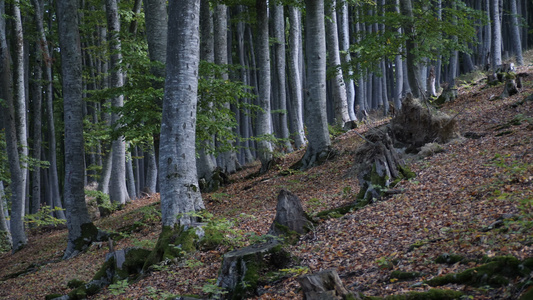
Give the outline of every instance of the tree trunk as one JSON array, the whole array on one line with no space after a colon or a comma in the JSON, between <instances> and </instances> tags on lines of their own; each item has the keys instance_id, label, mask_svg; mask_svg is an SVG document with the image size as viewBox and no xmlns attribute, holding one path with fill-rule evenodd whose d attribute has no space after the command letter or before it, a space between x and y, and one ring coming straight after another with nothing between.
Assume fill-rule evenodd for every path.
<instances>
[{"instance_id":1,"label":"tree trunk","mask_svg":"<svg viewBox=\"0 0 533 300\"><path fill-rule=\"evenodd\" d=\"M7 209L5 207L5 193L3 181L0 181L0 251L4 250L8 250L12 248L13 242L12 244L12 239L6 216ZM6 247L8 249L2 249L2 246ZM0 11L1 13L1 8Z\"/></svg>"},{"instance_id":2,"label":"tree trunk","mask_svg":"<svg viewBox=\"0 0 533 300\"><path fill-rule=\"evenodd\" d=\"M283 6L276 4L272 9L272 17L274 25L274 29L273 36L276 42L274 45L274 52L275 68L277 83L277 89L279 125L280 129L279 135L283 140L283 151L288 152L292 152L293 150L289 138L289 132L287 116L287 104L286 81L286 63L285 40L285 28L284 24L285 22Z\"/></svg>"},{"instance_id":3,"label":"tree trunk","mask_svg":"<svg viewBox=\"0 0 533 300\"><path fill-rule=\"evenodd\" d=\"M195 148L196 118L199 54L199 22L200 2L193 0L176 0L169 3L169 32L167 50L165 89L161 129L160 158L160 170L159 177L160 181L162 220L163 226L172 227L176 224L189 225L194 217L184 214L204 208L204 206L198 185Z\"/></svg>"},{"instance_id":4,"label":"tree trunk","mask_svg":"<svg viewBox=\"0 0 533 300\"><path fill-rule=\"evenodd\" d=\"M108 37L110 56L110 88L120 88L124 85L124 80L121 66L122 56L121 52L120 27L118 12L118 5L117 0L106 0L106 10L108 33ZM112 143L112 165L109 196L111 201L123 204L130 200L126 184L126 144L123 136L118 136ZM124 95L118 95L111 99L112 107L116 109L123 107L124 99ZM113 112L111 118L111 125L114 129L118 129L118 121L121 116L118 112Z\"/></svg>"},{"instance_id":5,"label":"tree trunk","mask_svg":"<svg viewBox=\"0 0 533 300\"><path fill-rule=\"evenodd\" d=\"M33 138L32 151L33 149L32 157L38 161L41 161L42 135L42 123L41 119L42 113L42 84L41 86L42 78L42 53L40 43L36 42L34 45L34 51L35 57L33 69L33 79L30 83L32 87L33 109ZM30 213L37 213L40 208L41 202L41 170L40 166L34 166L34 167L31 173L32 176L31 181L31 208Z\"/></svg>"},{"instance_id":6,"label":"tree trunk","mask_svg":"<svg viewBox=\"0 0 533 300\"><path fill-rule=\"evenodd\" d=\"M298 149L306 145L307 141L306 142L303 120L303 106L302 83L301 74L299 66L299 57L302 50L301 41L301 15L299 9L293 6L289 6L289 21L290 25L289 32L289 80L291 96L291 114L292 124L295 147Z\"/></svg>"},{"instance_id":7,"label":"tree trunk","mask_svg":"<svg viewBox=\"0 0 533 300\"><path fill-rule=\"evenodd\" d=\"M4 6L4 1L0 0L0 98L4 99L5 106L2 110L4 123L7 154L11 179L11 217L10 226L13 244L13 252L16 252L26 245L27 239L24 230L23 217L24 219L24 197L25 187L23 179L23 170L21 168L19 152L17 148L18 143L17 138L15 108L13 90L13 76L9 51L6 36L6 28Z\"/></svg>"},{"instance_id":8,"label":"tree trunk","mask_svg":"<svg viewBox=\"0 0 533 300\"><path fill-rule=\"evenodd\" d=\"M400 0L400 7L402 14L408 16L410 20L404 29L404 31L408 37L406 44L406 50L407 76L411 92L415 98L419 98L422 94L423 91L421 90L422 84L419 77L420 72L419 65L416 61L416 54L415 54L417 46L415 42L416 33L413 24L414 20L412 3L411 0Z\"/></svg>"},{"instance_id":9,"label":"tree trunk","mask_svg":"<svg viewBox=\"0 0 533 300\"><path fill-rule=\"evenodd\" d=\"M344 81L342 71L340 67L341 63L339 49L339 44L337 30L336 5L336 1L332 1L325 6L327 18L326 23L327 54L329 63L329 68L333 70L333 75L331 80L332 84L332 98L334 104L335 118L337 124L343 125L350 120L348 113L346 90L346 86L344 85Z\"/></svg>"},{"instance_id":10,"label":"tree trunk","mask_svg":"<svg viewBox=\"0 0 533 300\"><path fill-rule=\"evenodd\" d=\"M510 0L511 12L511 33L512 47L516 57L516 62L518 66L522 66L524 64L522 52L522 48L520 34L519 32L520 28L518 23L517 12L517 5L516 0Z\"/></svg>"},{"instance_id":11,"label":"tree trunk","mask_svg":"<svg viewBox=\"0 0 533 300\"><path fill-rule=\"evenodd\" d=\"M301 169L309 168L320 164L327 160L332 154L326 112L326 52L325 37L324 14L324 0L306 0L306 29L307 69L306 110L306 117L305 119L308 131L307 137L309 142L308 148L298 167Z\"/></svg>"},{"instance_id":12,"label":"tree trunk","mask_svg":"<svg viewBox=\"0 0 533 300\"><path fill-rule=\"evenodd\" d=\"M342 63L348 65L348 71L344 79L344 84L346 88L347 108L349 117L351 121L357 120L355 113L355 91L353 78L353 70L351 67L351 56L349 50L350 43L349 18L348 5L344 1L338 0L336 4L340 7L337 12L338 16L339 38L339 50L342 51L341 55L341 59Z\"/></svg>"},{"instance_id":13,"label":"tree trunk","mask_svg":"<svg viewBox=\"0 0 533 300\"><path fill-rule=\"evenodd\" d=\"M270 83L270 65L269 44L267 0L256 0L257 26L257 45L256 50L257 66L259 74L258 88L259 92L258 103L262 110L257 112L257 137L261 139L258 142L258 155L261 162L261 166L260 173L264 173L269 169L273 154L273 146L269 139L272 134L271 120L270 97L271 90Z\"/></svg>"},{"instance_id":14,"label":"tree trunk","mask_svg":"<svg viewBox=\"0 0 533 300\"><path fill-rule=\"evenodd\" d=\"M502 39L501 26L499 6L499 0L491 0L491 10L492 32L492 43L491 47L492 51L492 63L491 67L494 69L502 64L502 55L501 51Z\"/></svg>"},{"instance_id":15,"label":"tree trunk","mask_svg":"<svg viewBox=\"0 0 533 300\"><path fill-rule=\"evenodd\" d=\"M80 39L78 30L79 26L77 0L58 0L57 5L57 15L59 26L59 37L61 52L61 67L63 85L65 136L65 203L67 216L68 238L67 248L64 254L63 259L71 258L88 247L93 241L97 240L98 231L90 219L85 202L84 189L84 163L80 158L84 157L83 118L82 79Z\"/></svg>"}]
</instances>

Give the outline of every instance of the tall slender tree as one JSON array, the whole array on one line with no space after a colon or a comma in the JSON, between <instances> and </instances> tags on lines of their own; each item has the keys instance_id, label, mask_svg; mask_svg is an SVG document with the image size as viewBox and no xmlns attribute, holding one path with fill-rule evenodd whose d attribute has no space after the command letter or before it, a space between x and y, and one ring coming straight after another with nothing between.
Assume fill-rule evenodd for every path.
<instances>
[{"instance_id":1,"label":"tall slender tree","mask_svg":"<svg viewBox=\"0 0 533 300\"><path fill-rule=\"evenodd\" d=\"M326 47L325 34L324 11L324 0L305 0L306 10L306 47L307 51L306 62L307 69L306 108L306 116L305 121L307 126L308 132L307 138L309 142L307 149L299 165L300 169L304 169L318 165L324 162L332 154L331 145L331 141L329 136L326 112Z\"/></svg>"},{"instance_id":2,"label":"tall slender tree","mask_svg":"<svg viewBox=\"0 0 533 300\"><path fill-rule=\"evenodd\" d=\"M83 122L82 72L81 49L79 31L78 6L76 0L58 0L57 5L57 14L59 29L59 43L61 50L61 69L64 105L65 141L65 190L64 194L67 218L68 236L67 248L62 258L66 259L71 258L88 247L94 241L98 239L98 230L90 219L85 202L84 185L85 168L83 159L84 155Z\"/></svg>"},{"instance_id":3,"label":"tall slender tree","mask_svg":"<svg viewBox=\"0 0 533 300\"><path fill-rule=\"evenodd\" d=\"M172 0L169 5L169 31L167 50L165 89L161 130L160 157L159 165L160 169L159 177L160 181L162 216L163 226L172 227L176 224L185 225L190 224L193 218L185 213L205 208L204 207L198 184L196 165L195 142L199 54L199 20L200 0Z\"/></svg>"}]
</instances>

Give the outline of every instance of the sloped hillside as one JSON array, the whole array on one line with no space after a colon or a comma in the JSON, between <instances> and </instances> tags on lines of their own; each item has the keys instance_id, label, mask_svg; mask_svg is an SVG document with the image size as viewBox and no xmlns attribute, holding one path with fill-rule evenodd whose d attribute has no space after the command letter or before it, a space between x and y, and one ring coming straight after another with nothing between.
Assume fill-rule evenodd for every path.
<instances>
[{"instance_id":1,"label":"sloped hillside","mask_svg":"<svg viewBox=\"0 0 533 300\"><path fill-rule=\"evenodd\" d=\"M527 72L521 93L506 99L498 99L504 85L487 87L483 79L462 83L457 101L445 105L442 110L458 119L463 138L442 146L443 151L424 158L411 157L408 164L417 174L416 178L402 182L396 187L400 192L342 217L319 220L312 230L295 245L287 247L295 258L292 267L279 271L275 278L264 282L256 299L298 299L303 297L295 277L331 268L337 271L348 290L370 296L384 296L432 289L427 280L443 275L456 273L482 265L491 258L510 255L522 260L533 257L533 100L523 100L533 92L533 75L530 68L522 68L517 72ZM231 177L232 183L215 193L203 194L207 209L226 236L225 243L211 250L198 251L177 264L163 264L137 282L115 284L92 299L161 299L174 295L192 294L207 297L209 293L218 293L215 283L222 256L226 251L254 242L267 232L275 214L276 197L281 189L288 189L300 198L306 211L312 215L320 211L353 202L359 189L356 178L347 175L352 167L355 149L365 141L359 135L387 120L369 122L336 138L333 145L340 155L323 165L304 172L289 170L290 166L302 156L303 150L287 155L279 155L278 164L269 172L261 176L251 176L259 169L259 165L249 166ZM95 244L86 252L68 261L59 260L66 245L66 230L62 228L32 229L28 246L18 253L0 255L0 299L41 299L52 293L66 294L71 290L66 284L73 279L89 281L99 268L109 250L107 243ZM123 238L115 242L115 249L133 246L152 248L160 230L156 196L134 201L123 210L96 222L98 227L121 233ZM474 287L457 283L449 283L437 288L461 291L473 299L514 299L528 290L527 286L516 285L528 280L527 276L508 278L509 284ZM401 277L399 271L414 274L408 278Z\"/></svg>"}]
</instances>

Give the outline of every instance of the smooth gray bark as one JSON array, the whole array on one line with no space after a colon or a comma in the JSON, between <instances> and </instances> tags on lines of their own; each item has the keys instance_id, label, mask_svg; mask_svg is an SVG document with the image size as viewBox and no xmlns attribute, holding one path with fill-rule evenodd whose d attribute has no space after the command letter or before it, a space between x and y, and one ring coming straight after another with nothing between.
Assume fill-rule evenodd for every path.
<instances>
[{"instance_id":1,"label":"smooth gray bark","mask_svg":"<svg viewBox=\"0 0 533 300\"><path fill-rule=\"evenodd\" d=\"M215 6L214 17L214 58L216 64L224 66L228 64L228 25L227 12L228 14L227 5L219 4ZM226 173L231 174L237 172L238 164L237 157L235 151L231 150L222 153L219 157L220 164L219 165ZM221 79L228 80L229 76L225 71L222 75ZM230 109L230 103L224 104L227 109ZM236 141L228 141L233 146ZM226 129L231 131L231 128Z\"/></svg>"},{"instance_id":2,"label":"smooth gray bark","mask_svg":"<svg viewBox=\"0 0 533 300\"><path fill-rule=\"evenodd\" d=\"M326 21L326 35L328 62L329 62L328 67L333 70L333 75L331 80L332 98L334 106L335 118L336 123L342 126L351 119L348 113L346 89L342 72L340 68L341 63L339 49L339 43L337 27L337 20L335 11L336 5L336 1L332 1L325 6L326 14L328 17Z\"/></svg>"},{"instance_id":3,"label":"smooth gray bark","mask_svg":"<svg viewBox=\"0 0 533 300\"><path fill-rule=\"evenodd\" d=\"M11 248L12 248L13 243L8 223L6 219L7 210L5 206L5 191L3 181L0 181L0 238L4 239L0 241L0 245L6 245Z\"/></svg>"},{"instance_id":4,"label":"smooth gray bark","mask_svg":"<svg viewBox=\"0 0 533 300\"><path fill-rule=\"evenodd\" d=\"M289 63L288 67L289 73L289 87L291 95L291 116L293 132L292 133L296 148L299 149L305 146L307 142L305 135L303 117L303 92L299 58L302 51L301 32L301 14L298 8L293 6L288 6L289 16L289 22L290 26L289 31Z\"/></svg>"},{"instance_id":5,"label":"smooth gray bark","mask_svg":"<svg viewBox=\"0 0 533 300\"><path fill-rule=\"evenodd\" d=\"M326 160L330 154L331 150L331 143L329 135L326 112L326 49L324 15L324 0L306 0L306 49L308 50L306 58L307 64L306 114L305 120L308 131L307 137L309 142L307 150L302 159L301 169L305 169L319 164Z\"/></svg>"},{"instance_id":6,"label":"smooth gray bark","mask_svg":"<svg viewBox=\"0 0 533 300\"><path fill-rule=\"evenodd\" d=\"M339 8L337 12L338 16L339 44L339 50L342 51L341 55L341 59L342 63L348 65L347 76L344 77L344 83L346 90L347 105L348 113L350 120L357 120L355 113L355 91L354 82L352 78L353 74L353 71L351 67L351 56L349 50L350 43L349 16L348 6L346 2L341 0L338 0L337 4Z\"/></svg>"},{"instance_id":7,"label":"smooth gray bark","mask_svg":"<svg viewBox=\"0 0 533 300\"><path fill-rule=\"evenodd\" d=\"M84 163L80 158L84 157L82 80L82 67L79 31L77 0L58 0L57 5L57 15L59 27L59 44L61 48L61 65L64 106L65 138L65 177L64 193L68 232L69 230L67 248L63 257L66 259L74 256L84 248L79 244L90 244L93 240L93 235L85 235L87 229L95 228L90 219L85 202L84 187L84 176L85 172Z\"/></svg>"},{"instance_id":8,"label":"smooth gray bark","mask_svg":"<svg viewBox=\"0 0 533 300\"><path fill-rule=\"evenodd\" d=\"M257 31L256 54L258 73L258 87L259 95L257 101L262 110L257 112L257 137L262 139L258 141L258 156L261 162L261 166L260 173L264 173L269 169L273 154L273 147L271 142L264 138L269 138L272 134L272 126L270 96L271 91L270 80L270 62L268 17L267 0L256 0L257 26Z\"/></svg>"},{"instance_id":9,"label":"smooth gray bark","mask_svg":"<svg viewBox=\"0 0 533 300\"><path fill-rule=\"evenodd\" d=\"M106 12L108 32L108 37L110 56L110 88L121 88L124 83L124 77L122 69L120 65L122 60L120 33L120 25L118 13L118 5L117 0L106 0ZM112 143L112 167L109 191L110 201L124 204L131 199L129 198L126 182L126 143L123 136L118 136ZM123 108L124 100L124 95L117 95L111 99L111 104L113 108ZM116 129L121 115L114 111L111 116L111 126Z\"/></svg>"},{"instance_id":10,"label":"smooth gray bark","mask_svg":"<svg viewBox=\"0 0 533 300\"><path fill-rule=\"evenodd\" d=\"M511 8L510 16L511 20L511 35L512 45L513 51L516 57L516 62L518 66L522 66L524 63L522 52L522 48L520 35L519 30L520 30L518 22L517 13L517 5L516 0L509 0Z\"/></svg>"},{"instance_id":11,"label":"smooth gray bark","mask_svg":"<svg viewBox=\"0 0 533 300\"><path fill-rule=\"evenodd\" d=\"M160 180L162 219L163 226L184 225L190 224L192 217L183 214L204 208L198 184L196 165L195 144L199 53L199 22L200 2L195 0L178 0L169 2L169 34L168 38L166 68L165 93L163 101L163 109L161 129L160 158L159 164L160 168L159 176Z\"/></svg>"},{"instance_id":12,"label":"smooth gray bark","mask_svg":"<svg viewBox=\"0 0 533 300\"><path fill-rule=\"evenodd\" d=\"M285 26L284 9L282 5L275 4L272 10L272 17L274 25L273 28L274 30L273 35L275 42L273 46L274 50L275 72L276 76L274 76L277 80L277 87L278 109L280 112L278 113L280 132L278 133L281 138L284 139L283 143L284 151L289 152L293 151L289 138L289 134L287 110L286 63L285 40Z\"/></svg>"},{"instance_id":13,"label":"smooth gray bark","mask_svg":"<svg viewBox=\"0 0 533 300\"><path fill-rule=\"evenodd\" d=\"M27 239L24 230L24 199L25 187L23 179L24 170L21 169L20 156L18 148L15 108L13 89L13 74L10 55L6 37L6 29L4 5L4 1L0 0L0 98L4 99L5 106L2 110L5 131L6 147L10 173L11 177L11 214L10 227L13 245L13 252L16 252L26 245Z\"/></svg>"},{"instance_id":14,"label":"smooth gray bark","mask_svg":"<svg viewBox=\"0 0 533 300\"><path fill-rule=\"evenodd\" d=\"M33 77L30 83L32 92L33 126L33 134L32 157L37 160L41 160L42 136L42 89L42 54L40 48L40 43L37 41L34 45L34 51L35 57L33 69ZM30 213L37 213L40 208L41 202L41 169L39 166L35 166L31 172L31 208Z\"/></svg>"},{"instance_id":15,"label":"smooth gray bark","mask_svg":"<svg viewBox=\"0 0 533 300\"><path fill-rule=\"evenodd\" d=\"M421 89L423 84L422 83L419 76L420 74L419 65L416 59L416 47L415 38L416 34L415 29L413 25L414 20L413 9L411 0L400 0L400 9L403 15L408 16L411 20L404 29L405 33L409 36L406 42L406 50L407 76L411 92L415 98L419 98L423 92Z\"/></svg>"},{"instance_id":16,"label":"smooth gray bark","mask_svg":"<svg viewBox=\"0 0 533 300\"><path fill-rule=\"evenodd\" d=\"M502 64L502 35L501 30L500 9L499 0L490 0L491 4L491 10L492 32L492 37L491 52L492 56L491 63L492 68L496 68Z\"/></svg>"}]
</instances>

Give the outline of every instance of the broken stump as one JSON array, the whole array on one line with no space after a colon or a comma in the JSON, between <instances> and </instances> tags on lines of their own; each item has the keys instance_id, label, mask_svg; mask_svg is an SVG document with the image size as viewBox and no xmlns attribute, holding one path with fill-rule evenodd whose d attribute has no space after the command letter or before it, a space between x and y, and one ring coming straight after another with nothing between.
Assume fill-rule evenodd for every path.
<instances>
[{"instance_id":1,"label":"broken stump","mask_svg":"<svg viewBox=\"0 0 533 300\"><path fill-rule=\"evenodd\" d=\"M290 261L290 256L282 247L280 243L276 241L270 241L265 243L257 244L229 252L224 255L222 266L217 282L218 286L225 289L228 292L222 296L226 299L242 299L254 296L261 278L268 270L276 270L287 266Z\"/></svg>"},{"instance_id":2,"label":"broken stump","mask_svg":"<svg viewBox=\"0 0 533 300\"><path fill-rule=\"evenodd\" d=\"M294 231L298 235L308 233L310 222L301 204L300 199L289 191L285 190L281 190L278 196L278 200L276 208L276 215L268 233L272 235L279 236L284 235L289 238L293 235Z\"/></svg>"},{"instance_id":3,"label":"broken stump","mask_svg":"<svg viewBox=\"0 0 533 300\"><path fill-rule=\"evenodd\" d=\"M348 292L348 291L344 286L337 273L334 269L329 269L313 274L301 276L296 280L301 284L304 295L303 300L336 300L359 299L353 294Z\"/></svg>"}]
</instances>

